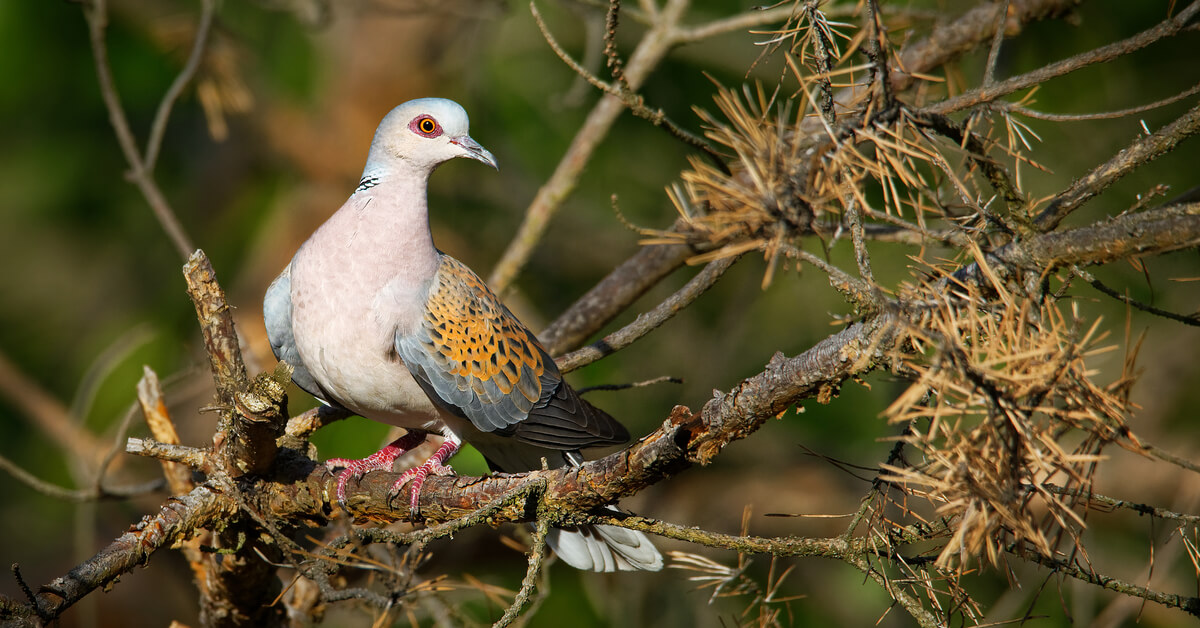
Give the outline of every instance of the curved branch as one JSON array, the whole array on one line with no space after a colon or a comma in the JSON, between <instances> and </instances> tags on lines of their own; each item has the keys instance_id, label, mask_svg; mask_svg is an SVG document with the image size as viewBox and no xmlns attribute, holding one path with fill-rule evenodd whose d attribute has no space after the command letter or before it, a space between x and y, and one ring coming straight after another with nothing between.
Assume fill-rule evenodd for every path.
<instances>
[{"instance_id":1,"label":"curved branch","mask_svg":"<svg viewBox=\"0 0 1200 628\"><path fill-rule=\"evenodd\" d=\"M164 95L155 116L145 151L145 170L148 177L154 170L169 116L174 104L183 90L193 77L202 59L215 13L215 0L201 0L201 15L190 54L184 66Z\"/></svg>"},{"instance_id":2,"label":"curved branch","mask_svg":"<svg viewBox=\"0 0 1200 628\"><path fill-rule=\"evenodd\" d=\"M556 361L563 374L587 365L627 346L660 326L688 306L715 284L740 256L731 256L710 262L705 268L680 289L649 312L639 315L635 321L619 330L588 346L563 356Z\"/></svg>"},{"instance_id":3,"label":"curved branch","mask_svg":"<svg viewBox=\"0 0 1200 628\"><path fill-rule=\"evenodd\" d=\"M120 147L130 168L129 177L137 186L151 207L154 214L181 256L186 259L195 248L165 197L154 181L141 156L118 94L107 53L106 32L108 21L106 0L94 0L83 4L101 93Z\"/></svg>"},{"instance_id":4,"label":"curved branch","mask_svg":"<svg viewBox=\"0 0 1200 628\"><path fill-rule=\"evenodd\" d=\"M1053 198L1049 204L1036 219L1036 226L1043 231L1051 231L1068 215L1116 181L1136 169L1174 149L1182 140L1200 131L1200 104L1197 104L1177 119L1148 136L1140 136L1127 147L1119 152L1111 159L1077 180L1068 188ZM1193 6L1200 7L1200 0Z\"/></svg>"},{"instance_id":5,"label":"curved branch","mask_svg":"<svg viewBox=\"0 0 1200 628\"><path fill-rule=\"evenodd\" d=\"M123 574L147 562L153 553L178 541L184 540L199 530L229 519L238 509L233 500L205 486L199 486L187 495L169 500L156 515L144 517L141 522L91 558L75 567L67 574L42 587L36 596L37 614L43 617L56 617L68 607L96 589L105 587L114 582Z\"/></svg>"},{"instance_id":6,"label":"curved branch","mask_svg":"<svg viewBox=\"0 0 1200 628\"><path fill-rule=\"evenodd\" d=\"M666 276L684 265L685 261L698 251L687 244L656 244L642 246L627 260L616 267L603 279L582 296L539 334L539 338L550 353L556 355L581 344L584 340L607 324Z\"/></svg>"},{"instance_id":7,"label":"curved branch","mask_svg":"<svg viewBox=\"0 0 1200 628\"><path fill-rule=\"evenodd\" d=\"M1179 33L1200 10L1200 0L1196 0L1176 15L1130 38L1092 50L1003 81L988 83L925 108L930 113L946 114L983 103L990 102L1013 92L1033 86L1091 65L1105 62L1138 50L1162 39Z\"/></svg>"},{"instance_id":8,"label":"curved branch","mask_svg":"<svg viewBox=\"0 0 1200 628\"><path fill-rule=\"evenodd\" d=\"M625 106L620 97L608 93L602 97L589 114L553 173L534 198L517 233L491 273L488 283L499 293L510 285L527 261L548 226L551 219L574 189L583 170L596 148ZM631 90L638 89L675 42L672 34L678 23L687 4L686 0L670 0L656 16L653 27L647 31L626 65L624 76Z\"/></svg>"},{"instance_id":9,"label":"curved branch","mask_svg":"<svg viewBox=\"0 0 1200 628\"><path fill-rule=\"evenodd\" d=\"M164 483L162 479L156 479L134 485L111 487L100 484L83 489L69 489L44 481L0 454L0 470L6 471L16 479L38 492L53 498L79 503L114 498L126 499L130 497L156 491L162 488Z\"/></svg>"}]
</instances>

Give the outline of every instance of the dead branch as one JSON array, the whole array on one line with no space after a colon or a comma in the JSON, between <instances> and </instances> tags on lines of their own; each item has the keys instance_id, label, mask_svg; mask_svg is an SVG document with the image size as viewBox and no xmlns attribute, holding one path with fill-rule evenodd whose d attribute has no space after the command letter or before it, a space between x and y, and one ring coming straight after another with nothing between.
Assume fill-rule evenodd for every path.
<instances>
[{"instance_id":1,"label":"dead branch","mask_svg":"<svg viewBox=\"0 0 1200 628\"><path fill-rule=\"evenodd\" d=\"M67 608L94 590L111 584L122 574L147 562L155 552L187 538L199 530L212 527L230 519L236 512L236 504L203 484L187 495L169 500L156 515L147 516L107 547L63 576L42 587L36 595L36 616L48 619L57 617Z\"/></svg>"},{"instance_id":2,"label":"dead branch","mask_svg":"<svg viewBox=\"0 0 1200 628\"><path fill-rule=\"evenodd\" d=\"M168 413L157 374L146 365L143 369L143 377L139 382L137 388L138 400L144 416L154 438L165 445L178 445L180 441L174 425ZM162 465L172 495L181 495L189 493L195 487L192 481L190 471L186 465L163 460Z\"/></svg>"},{"instance_id":3,"label":"dead branch","mask_svg":"<svg viewBox=\"0 0 1200 628\"><path fill-rule=\"evenodd\" d=\"M696 254L697 249L685 244L643 245L630 258L613 269L607 276L570 306L539 334L540 339L552 355L557 355L580 344L589 336L610 322L631 304L665 277L684 265L686 260Z\"/></svg>"},{"instance_id":4,"label":"dead branch","mask_svg":"<svg viewBox=\"0 0 1200 628\"><path fill-rule=\"evenodd\" d=\"M1183 140L1200 131L1200 105L1196 105L1176 120L1147 136L1140 136L1110 160L1098 166L1086 175L1078 179L1067 189L1055 196L1037 218L1036 224L1043 231L1053 230L1065 217L1113 183L1136 169L1171 151ZM1200 11L1200 1L1193 5Z\"/></svg>"},{"instance_id":5,"label":"dead branch","mask_svg":"<svg viewBox=\"0 0 1200 628\"><path fill-rule=\"evenodd\" d=\"M195 248L170 205L152 177L151 169L140 153L119 96L108 58L106 35L108 20L107 0L97 0L82 4L89 28L89 33L100 89L109 115L109 119L130 169L129 176L146 199L157 219L181 256L186 259ZM170 104L177 97L179 88L172 86L160 109L163 127L170 110ZM207 17L202 18L202 23L208 23L215 5L211 0L202 3L204 13ZM202 47L203 41L202 37L207 31L206 27L198 31L197 46ZM191 73L186 67L177 82L189 79ZM156 144L151 142L147 149L153 149Z\"/></svg>"},{"instance_id":6,"label":"dead branch","mask_svg":"<svg viewBox=\"0 0 1200 628\"><path fill-rule=\"evenodd\" d=\"M926 110L932 113L943 114L961 110L977 105L990 102L1019 90L1041 84L1049 80L1097 63L1102 63L1131 53L1163 39L1179 33L1200 10L1200 2L1193 2L1181 11L1152 28L1125 40L1104 46L1043 67L1025 74L1002 81L988 83L978 88L929 106Z\"/></svg>"},{"instance_id":7,"label":"dead branch","mask_svg":"<svg viewBox=\"0 0 1200 628\"><path fill-rule=\"evenodd\" d=\"M706 267L682 288L649 312L641 315L632 323L596 342L584 348L563 356L557 360L560 370L565 373L575 370L617 351L629 345L660 326L684 309L715 284L725 272L739 258L732 256L710 262Z\"/></svg>"}]
</instances>

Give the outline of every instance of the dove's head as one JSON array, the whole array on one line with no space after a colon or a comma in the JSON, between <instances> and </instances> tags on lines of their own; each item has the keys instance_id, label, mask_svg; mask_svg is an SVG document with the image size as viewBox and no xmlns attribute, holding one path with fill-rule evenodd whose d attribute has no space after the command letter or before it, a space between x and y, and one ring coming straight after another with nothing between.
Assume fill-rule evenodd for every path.
<instances>
[{"instance_id":1,"label":"dove's head","mask_svg":"<svg viewBox=\"0 0 1200 628\"><path fill-rule=\"evenodd\" d=\"M375 134L368 159L367 170L390 170L401 163L417 170L429 172L441 163L457 157L465 157L477 160L497 168L494 156L469 136L469 120L466 111L457 102L439 98L423 98L409 101L396 107L384 117Z\"/></svg>"}]
</instances>

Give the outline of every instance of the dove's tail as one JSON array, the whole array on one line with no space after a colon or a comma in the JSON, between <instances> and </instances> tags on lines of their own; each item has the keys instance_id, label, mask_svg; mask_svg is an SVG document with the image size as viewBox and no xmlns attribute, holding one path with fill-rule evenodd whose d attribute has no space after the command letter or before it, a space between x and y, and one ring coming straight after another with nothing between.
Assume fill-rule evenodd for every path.
<instances>
[{"instance_id":1,"label":"dove's tail","mask_svg":"<svg viewBox=\"0 0 1200 628\"><path fill-rule=\"evenodd\" d=\"M657 571L663 568L663 557L648 537L640 532L608 525L584 525L550 529L546 542L566 563L578 569L602 572L645 570ZM557 450L533 446L517 439L490 433L472 433L469 442L484 455L491 468L512 473L542 468L543 463L554 469L566 465L577 466L583 463L583 459L579 452ZM608 506L613 513L619 512L616 508Z\"/></svg>"},{"instance_id":2,"label":"dove's tail","mask_svg":"<svg viewBox=\"0 0 1200 628\"><path fill-rule=\"evenodd\" d=\"M645 570L657 571L663 568L663 557L648 538L642 532L606 525L589 525L564 528L551 528L546 541L566 563L578 569L602 572Z\"/></svg>"}]
</instances>

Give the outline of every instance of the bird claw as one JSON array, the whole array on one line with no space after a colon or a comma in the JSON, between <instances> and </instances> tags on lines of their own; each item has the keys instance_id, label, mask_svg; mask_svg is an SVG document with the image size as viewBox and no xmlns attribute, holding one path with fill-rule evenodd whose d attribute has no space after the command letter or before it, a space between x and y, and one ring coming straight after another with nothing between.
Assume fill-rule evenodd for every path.
<instances>
[{"instance_id":1,"label":"bird claw","mask_svg":"<svg viewBox=\"0 0 1200 628\"><path fill-rule=\"evenodd\" d=\"M419 511L419 499L421 487L428 475L447 476L457 475L452 468L444 464L446 460L459 450L460 444L456 439L448 438L431 457L420 465L409 469L394 483L390 491L391 496L399 496L405 484L411 482L409 494L410 518L415 519Z\"/></svg>"},{"instance_id":2,"label":"bird claw","mask_svg":"<svg viewBox=\"0 0 1200 628\"><path fill-rule=\"evenodd\" d=\"M334 458L328 460L324 463L327 470L332 474L339 467L344 469L337 474L336 497L339 505L346 510L347 487L350 481L359 479L368 472L378 470L391 471L394 461L408 451L420 445L425 439L425 434L421 432L409 432L368 457L361 459Z\"/></svg>"},{"instance_id":3,"label":"bird claw","mask_svg":"<svg viewBox=\"0 0 1200 628\"><path fill-rule=\"evenodd\" d=\"M336 493L337 503L346 509L347 488L350 481L359 479L368 472L376 470L391 471L395 459L421 444L425 438L425 434L421 432L410 432L365 459L352 459L336 458L327 460L324 465L332 473L339 467L344 469L337 475ZM421 486L429 475L456 475L452 468L444 464L457 451L462 443L456 438L448 436L432 456L421 464L405 471L393 485L388 493L392 496L399 495L404 485L411 482L409 501L411 517L415 518L419 510L418 505Z\"/></svg>"}]
</instances>

